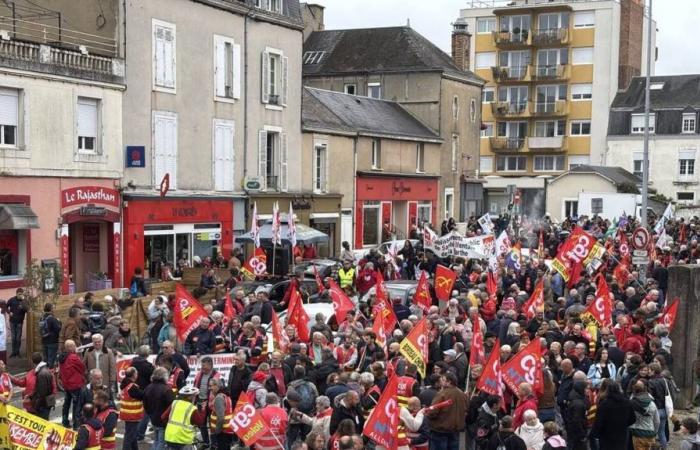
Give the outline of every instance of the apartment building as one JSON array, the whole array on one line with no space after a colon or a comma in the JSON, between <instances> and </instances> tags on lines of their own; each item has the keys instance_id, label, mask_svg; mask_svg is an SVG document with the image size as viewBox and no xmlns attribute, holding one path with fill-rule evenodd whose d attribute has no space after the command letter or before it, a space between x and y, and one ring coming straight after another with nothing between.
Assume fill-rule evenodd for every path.
<instances>
[{"instance_id":1,"label":"apartment building","mask_svg":"<svg viewBox=\"0 0 700 450\"><path fill-rule=\"evenodd\" d=\"M455 24L470 30L473 37L469 53L469 66L476 74L487 81L483 97L479 174L485 178L484 191L486 207L492 214L506 211L516 191L520 194L523 215L544 215L546 180L580 164L604 165L609 107L619 88L626 88L632 78L646 71L646 31L643 0L472 0ZM655 32L651 40L655 49Z\"/></svg>"},{"instance_id":2,"label":"apartment building","mask_svg":"<svg viewBox=\"0 0 700 450\"><path fill-rule=\"evenodd\" d=\"M700 109L700 75L662 76L652 77L650 86L651 112L649 126L650 135L649 154L649 186L657 192L681 204L697 205L700 195L700 178L697 167L698 150L700 146L700 128L698 124L698 113ZM644 110L646 81L644 77L633 78L629 87L616 96L611 106L605 160L607 164L623 167L641 178L643 170L643 142L645 129Z\"/></svg>"},{"instance_id":3,"label":"apartment building","mask_svg":"<svg viewBox=\"0 0 700 450\"><path fill-rule=\"evenodd\" d=\"M306 5L307 11L304 15L312 22L307 24L303 66L303 81L305 86L397 102L441 137L439 193L435 218L437 225L447 216L462 220L481 212L483 203L481 182L477 177L479 130L481 123L479 103L483 81L409 26L342 30L324 30L322 6ZM463 49L466 35L457 34L454 40ZM396 224L405 222L397 217Z\"/></svg>"},{"instance_id":4,"label":"apartment building","mask_svg":"<svg viewBox=\"0 0 700 450\"><path fill-rule=\"evenodd\" d=\"M86 289L98 273L103 283L118 283L121 277L119 250L121 235L121 213L118 183L123 173L122 128L122 98L125 87L124 62L114 34L117 26L116 11L107 7L101 10L94 4L80 6L69 0L52 1L52 9L43 8L29 1L19 1L0 5L0 298L9 298L17 287L24 286L23 277L27 266L34 259L46 267L61 266L63 275L61 288L65 294L72 288Z\"/></svg>"}]
</instances>

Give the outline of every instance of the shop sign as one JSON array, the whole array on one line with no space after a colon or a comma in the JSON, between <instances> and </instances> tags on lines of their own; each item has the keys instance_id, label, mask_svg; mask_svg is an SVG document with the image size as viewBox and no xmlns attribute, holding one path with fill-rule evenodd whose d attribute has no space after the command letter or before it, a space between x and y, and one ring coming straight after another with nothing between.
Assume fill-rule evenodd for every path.
<instances>
[{"instance_id":1,"label":"shop sign","mask_svg":"<svg viewBox=\"0 0 700 450\"><path fill-rule=\"evenodd\" d=\"M217 241L221 239L221 233L219 232L205 232L203 233L198 233L196 234L198 242L199 241Z\"/></svg>"},{"instance_id":2,"label":"shop sign","mask_svg":"<svg viewBox=\"0 0 700 450\"><path fill-rule=\"evenodd\" d=\"M145 168L145 146L126 146L126 168Z\"/></svg>"},{"instance_id":3,"label":"shop sign","mask_svg":"<svg viewBox=\"0 0 700 450\"><path fill-rule=\"evenodd\" d=\"M79 214L82 216L93 216L98 217L106 215L106 208L97 206L91 204L79 208Z\"/></svg>"},{"instance_id":4,"label":"shop sign","mask_svg":"<svg viewBox=\"0 0 700 450\"><path fill-rule=\"evenodd\" d=\"M61 207L66 208L83 205L93 205L97 204L119 208L119 194L116 190L108 188L96 186L82 186L63 190L61 196Z\"/></svg>"},{"instance_id":5,"label":"shop sign","mask_svg":"<svg viewBox=\"0 0 700 450\"><path fill-rule=\"evenodd\" d=\"M83 253L99 253L100 249L100 228L99 224L83 224Z\"/></svg>"},{"instance_id":6,"label":"shop sign","mask_svg":"<svg viewBox=\"0 0 700 450\"><path fill-rule=\"evenodd\" d=\"M115 283L120 283L121 277L121 224L117 222L113 224L113 279Z\"/></svg>"}]
</instances>

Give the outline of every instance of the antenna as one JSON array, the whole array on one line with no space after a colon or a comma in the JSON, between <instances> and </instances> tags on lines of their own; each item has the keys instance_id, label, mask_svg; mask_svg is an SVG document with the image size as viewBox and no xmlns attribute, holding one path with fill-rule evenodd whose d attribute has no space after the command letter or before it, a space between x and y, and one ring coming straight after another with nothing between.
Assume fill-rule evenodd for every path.
<instances>
[{"instance_id":1,"label":"antenna","mask_svg":"<svg viewBox=\"0 0 700 450\"><path fill-rule=\"evenodd\" d=\"M407 18L406 22L406 26L409 27L411 26L410 22L410 18Z\"/></svg>"}]
</instances>

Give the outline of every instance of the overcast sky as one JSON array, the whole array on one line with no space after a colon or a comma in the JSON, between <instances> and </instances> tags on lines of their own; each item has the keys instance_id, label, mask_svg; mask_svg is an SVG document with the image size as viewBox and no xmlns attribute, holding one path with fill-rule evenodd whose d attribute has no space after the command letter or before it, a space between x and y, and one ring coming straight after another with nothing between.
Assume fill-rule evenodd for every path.
<instances>
[{"instance_id":1,"label":"overcast sky","mask_svg":"<svg viewBox=\"0 0 700 450\"><path fill-rule=\"evenodd\" d=\"M469 0L306 0L326 6L325 17L326 29L358 28L405 25L409 18L412 27L435 43L449 54L451 23L458 17L460 8L464 8ZM659 57L655 72L660 75L700 73L700 57L694 48L697 41L693 36L698 27L697 19L700 15L700 0L656 0L653 13L658 25L658 37Z\"/></svg>"}]
</instances>

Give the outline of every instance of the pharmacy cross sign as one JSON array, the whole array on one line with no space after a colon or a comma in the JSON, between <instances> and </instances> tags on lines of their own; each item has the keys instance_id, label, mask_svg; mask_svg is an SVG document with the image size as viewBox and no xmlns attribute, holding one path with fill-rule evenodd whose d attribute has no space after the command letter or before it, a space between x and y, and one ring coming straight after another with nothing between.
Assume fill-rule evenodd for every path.
<instances>
[{"instance_id":1,"label":"pharmacy cross sign","mask_svg":"<svg viewBox=\"0 0 700 450\"><path fill-rule=\"evenodd\" d=\"M641 250L647 248L649 240L649 232L645 229L647 228L637 227L632 234L632 243L635 249Z\"/></svg>"}]
</instances>

